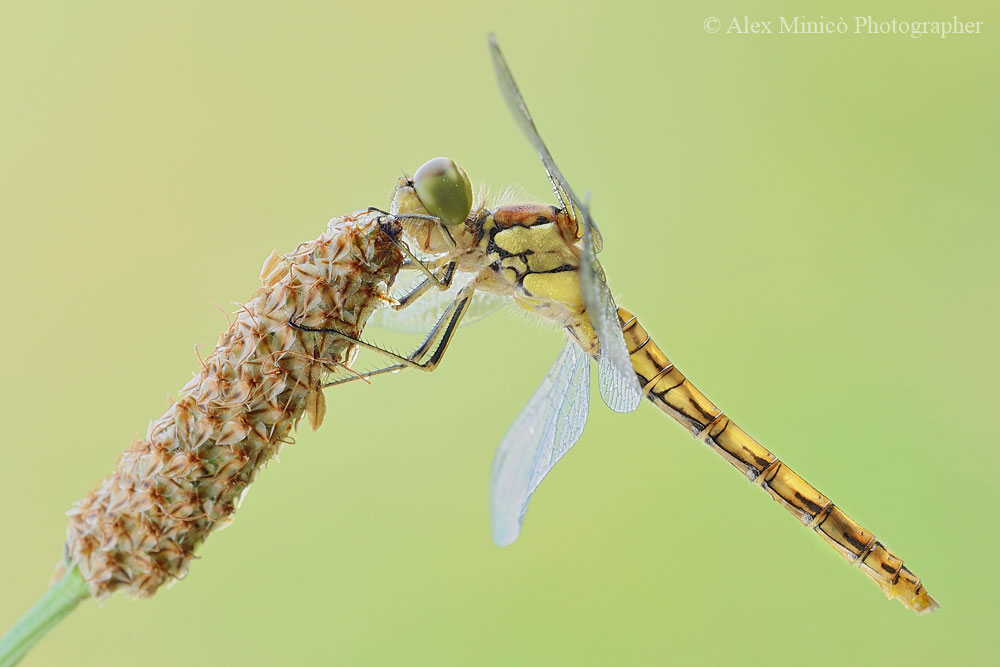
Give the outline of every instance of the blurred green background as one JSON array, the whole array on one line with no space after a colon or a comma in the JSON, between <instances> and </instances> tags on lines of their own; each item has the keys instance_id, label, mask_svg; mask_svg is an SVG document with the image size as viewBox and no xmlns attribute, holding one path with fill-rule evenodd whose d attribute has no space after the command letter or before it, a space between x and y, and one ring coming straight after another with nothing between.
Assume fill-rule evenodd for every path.
<instances>
[{"instance_id":1,"label":"blurred green background","mask_svg":"<svg viewBox=\"0 0 1000 667\"><path fill-rule=\"evenodd\" d=\"M590 190L607 245L602 259L621 303L636 311L667 353L718 405L900 554L944 607L922 619L882 597L875 586L672 422L645 405L632 415L611 414L597 400L584 437L536 494L520 542L501 550L490 543L486 496L492 450L559 350L561 335L506 315L464 329L438 373L398 376L328 391L328 421L316 434L305 428L255 485L232 528L210 538L187 580L147 601L87 602L44 641L25 665L330 664L484 665L985 663L995 658L997 450L991 415L996 412L998 63L1000 12L993 3L863 3L717 2L706 6L532 1L496 3L3 3L0 7L0 211L3 228L3 323L0 627L6 628L42 591L61 552L66 509L93 486L197 368L194 343L211 346L227 324L219 310L253 293L264 257L319 235L330 217L385 202L399 173L441 153L458 159L474 180L548 196L543 171L499 100L485 47L487 31L496 31L545 138L577 191ZM708 34L703 21L746 16L766 21L782 16L983 20L983 34L960 37Z\"/></svg>"}]
</instances>

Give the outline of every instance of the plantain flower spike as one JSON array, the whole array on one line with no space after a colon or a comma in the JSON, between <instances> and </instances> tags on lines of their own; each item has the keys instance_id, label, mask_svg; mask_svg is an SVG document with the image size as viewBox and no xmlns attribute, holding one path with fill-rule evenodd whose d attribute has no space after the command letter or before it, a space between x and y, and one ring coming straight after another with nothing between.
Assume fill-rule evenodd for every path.
<instances>
[{"instance_id":1,"label":"plantain flower spike","mask_svg":"<svg viewBox=\"0 0 1000 667\"><path fill-rule=\"evenodd\" d=\"M292 429L305 414L313 430L321 425L326 409L322 386L332 372L348 368L358 350L353 342L333 334L303 331L289 324L336 330L358 338L370 314L385 302L403 257L389 238L399 234L398 224L368 212L332 220L324 234L282 257L272 251L259 274L263 286L236 314L230 326L166 413L151 422L146 437L122 453L113 472L68 512L69 523L63 568L76 567L92 595L100 599L124 587L133 597L150 597L162 584L184 578L197 549L211 532L230 523L242 497L262 467L289 441Z\"/></svg>"}]
</instances>

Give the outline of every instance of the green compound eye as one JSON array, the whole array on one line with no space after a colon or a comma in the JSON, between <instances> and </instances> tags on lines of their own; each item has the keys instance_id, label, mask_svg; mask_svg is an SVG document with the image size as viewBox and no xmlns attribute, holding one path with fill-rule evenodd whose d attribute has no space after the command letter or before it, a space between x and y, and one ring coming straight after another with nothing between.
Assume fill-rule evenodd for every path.
<instances>
[{"instance_id":1,"label":"green compound eye","mask_svg":"<svg viewBox=\"0 0 1000 667\"><path fill-rule=\"evenodd\" d=\"M463 169L452 158L438 157L425 162L416 172L413 178L413 188L424 207L430 214L439 218L447 225L456 225L464 223L471 210L473 201L471 182Z\"/></svg>"}]
</instances>

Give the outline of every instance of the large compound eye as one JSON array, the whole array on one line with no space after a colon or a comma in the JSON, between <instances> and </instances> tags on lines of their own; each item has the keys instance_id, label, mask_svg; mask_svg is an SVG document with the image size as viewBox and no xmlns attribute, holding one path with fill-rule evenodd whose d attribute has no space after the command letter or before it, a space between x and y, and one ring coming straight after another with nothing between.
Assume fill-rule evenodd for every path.
<instances>
[{"instance_id":1,"label":"large compound eye","mask_svg":"<svg viewBox=\"0 0 1000 667\"><path fill-rule=\"evenodd\" d=\"M426 162L418 169L413 178L413 188L424 207L430 214L441 219L447 225L463 224L471 211L473 200L471 182L463 169L452 159L444 157L437 157Z\"/></svg>"}]
</instances>

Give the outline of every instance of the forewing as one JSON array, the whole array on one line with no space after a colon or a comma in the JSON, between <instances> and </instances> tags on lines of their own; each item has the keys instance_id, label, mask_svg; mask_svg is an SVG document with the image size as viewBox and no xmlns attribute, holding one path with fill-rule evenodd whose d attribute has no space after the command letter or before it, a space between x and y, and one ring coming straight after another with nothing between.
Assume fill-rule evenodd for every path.
<instances>
[{"instance_id":1,"label":"forewing","mask_svg":"<svg viewBox=\"0 0 1000 667\"><path fill-rule=\"evenodd\" d=\"M586 422L589 406L589 358L574 341L567 339L562 351L544 379L502 439L495 454L491 472L490 505L493 539L499 547L512 543L518 536L531 495L551 468L580 437Z\"/></svg>"},{"instance_id":2,"label":"forewing","mask_svg":"<svg viewBox=\"0 0 1000 667\"><path fill-rule=\"evenodd\" d=\"M543 164L554 191L559 198L564 209L576 219L584 208L553 159L546 145L540 136L532 117L517 86L510 69L498 45L495 35L489 34L489 47L499 88L510 112L526 137L536 150ZM593 226L594 242L599 249L602 244L599 232Z\"/></svg>"}]
</instances>

